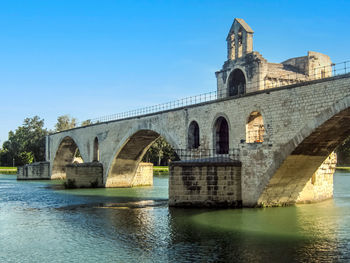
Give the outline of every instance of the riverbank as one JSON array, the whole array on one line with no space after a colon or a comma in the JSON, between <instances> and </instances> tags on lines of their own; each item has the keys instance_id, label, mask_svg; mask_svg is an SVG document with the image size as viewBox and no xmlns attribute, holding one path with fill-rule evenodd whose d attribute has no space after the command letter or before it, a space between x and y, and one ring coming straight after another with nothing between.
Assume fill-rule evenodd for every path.
<instances>
[{"instance_id":1,"label":"riverbank","mask_svg":"<svg viewBox=\"0 0 350 263\"><path fill-rule=\"evenodd\" d=\"M7 174L12 175L17 174L17 167L0 167L0 174Z\"/></svg>"},{"instance_id":2,"label":"riverbank","mask_svg":"<svg viewBox=\"0 0 350 263\"><path fill-rule=\"evenodd\" d=\"M170 175L169 174L169 170L168 166L154 166L153 168L153 172L154 176Z\"/></svg>"},{"instance_id":3,"label":"riverbank","mask_svg":"<svg viewBox=\"0 0 350 263\"><path fill-rule=\"evenodd\" d=\"M336 167L336 170L343 171L350 171L350 167Z\"/></svg>"}]
</instances>

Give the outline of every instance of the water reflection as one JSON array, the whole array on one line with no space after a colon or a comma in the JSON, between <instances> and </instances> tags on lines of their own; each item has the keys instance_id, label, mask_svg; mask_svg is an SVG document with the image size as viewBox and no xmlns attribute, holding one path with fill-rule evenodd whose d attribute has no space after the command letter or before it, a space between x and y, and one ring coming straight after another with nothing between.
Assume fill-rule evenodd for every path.
<instances>
[{"instance_id":1,"label":"water reflection","mask_svg":"<svg viewBox=\"0 0 350 263\"><path fill-rule=\"evenodd\" d=\"M320 203L281 208L226 210L213 210L168 208L164 188L168 184L165 178L155 182L154 188L134 189L96 190L56 191L46 188L47 184L40 182L33 183L25 182L17 182L11 178L0 177L0 246L0 262L61 262L65 261L80 262L236 262L348 262L350 252L350 176L336 175L335 180L335 199Z\"/></svg>"}]
</instances>

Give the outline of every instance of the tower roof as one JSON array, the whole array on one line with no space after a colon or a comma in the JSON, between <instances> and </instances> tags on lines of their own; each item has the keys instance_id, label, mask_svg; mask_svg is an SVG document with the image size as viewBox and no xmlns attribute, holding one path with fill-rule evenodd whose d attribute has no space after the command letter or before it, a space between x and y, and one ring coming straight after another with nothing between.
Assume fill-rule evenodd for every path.
<instances>
[{"instance_id":1,"label":"tower roof","mask_svg":"<svg viewBox=\"0 0 350 263\"><path fill-rule=\"evenodd\" d=\"M244 29L247 33L254 33L254 32L251 28L244 20L239 18L235 18L235 22L236 20Z\"/></svg>"},{"instance_id":2,"label":"tower roof","mask_svg":"<svg viewBox=\"0 0 350 263\"><path fill-rule=\"evenodd\" d=\"M233 34L235 25L237 23L248 33L254 33L254 32L251 28L243 19L239 18L235 18L233 23L230 29L228 34L227 39L229 39L230 35Z\"/></svg>"}]
</instances>

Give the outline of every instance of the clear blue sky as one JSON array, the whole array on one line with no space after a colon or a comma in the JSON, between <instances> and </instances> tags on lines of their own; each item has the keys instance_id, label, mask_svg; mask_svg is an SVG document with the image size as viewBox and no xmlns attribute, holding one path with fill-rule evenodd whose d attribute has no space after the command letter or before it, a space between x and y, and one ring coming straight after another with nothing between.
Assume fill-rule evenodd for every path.
<instances>
[{"instance_id":1,"label":"clear blue sky","mask_svg":"<svg viewBox=\"0 0 350 263\"><path fill-rule=\"evenodd\" d=\"M318 51L329 55L334 63L350 59L350 1L207 1L178 0L174 1L130 1L46 0L38 1L2 0L0 4L0 143L7 139L8 131L22 125L24 118L37 115L45 119L46 128L52 129L59 115L69 114L81 121L92 118L169 101L179 98L216 90L215 71L221 67L226 58L226 36L235 16L245 19L255 32L254 37L254 50L260 52L269 62L280 62L288 58L305 55L308 50Z\"/></svg>"}]
</instances>

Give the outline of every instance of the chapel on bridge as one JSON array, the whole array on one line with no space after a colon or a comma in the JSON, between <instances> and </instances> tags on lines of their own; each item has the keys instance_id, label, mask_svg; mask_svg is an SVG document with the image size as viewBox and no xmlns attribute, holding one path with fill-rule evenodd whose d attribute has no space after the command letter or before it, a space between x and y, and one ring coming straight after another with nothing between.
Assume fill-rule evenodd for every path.
<instances>
[{"instance_id":1,"label":"chapel on bridge","mask_svg":"<svg viewBox=\"0 0 350 263\"><path fill-rule=\"evenodd\" d=\"M216 72L217 84L218 98L222 98L234 96L240 96L252 92L287 85L294 84L305 81L328 77L332 75L331 66L331 61L329 56L317 52L309 51L306 56L292 58L280 63L270 63L258 52L253 50L253 36L254 32L248 24L243 19L236 18L233 23L226 38L227 44L227 58L221 70Z\"/></svg>"}]
</instances>

